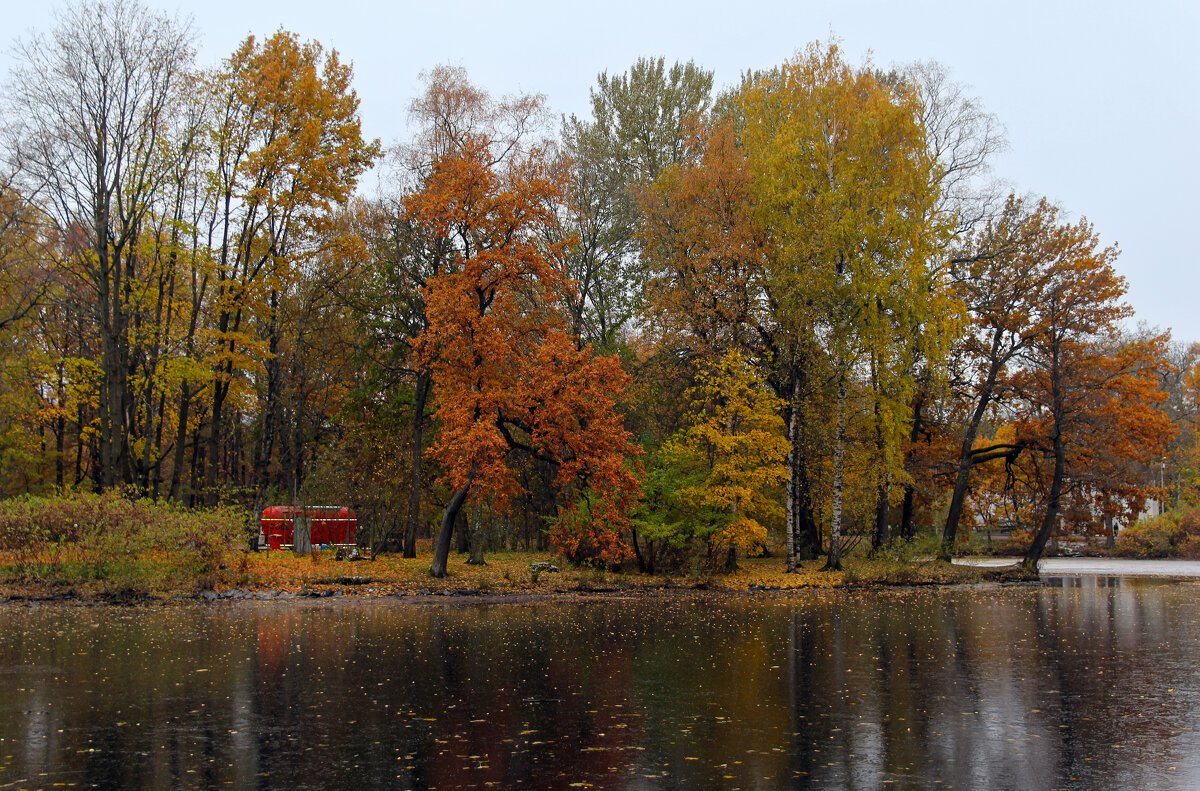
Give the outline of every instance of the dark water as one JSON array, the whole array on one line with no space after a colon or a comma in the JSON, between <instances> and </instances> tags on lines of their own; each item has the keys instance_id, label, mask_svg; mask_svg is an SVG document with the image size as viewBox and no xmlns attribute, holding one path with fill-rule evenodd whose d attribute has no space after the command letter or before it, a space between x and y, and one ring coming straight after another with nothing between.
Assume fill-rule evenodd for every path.
<instances>
[{"instance_id":1,"label":"dark water","mask_svg":"<svg viewBox=\"0 0 1200 791\"><path fill-rule=\"evenodd\" d=\"M1198 788L1200 780L1200 585L1084 577L1037 588L805 594L785 599L677 597L465 606L347 602L238 604L142 609L0 606L0 788L269 788L273 789L478 788L756 789L821 788Z\"/></svg>"}]
</instances>

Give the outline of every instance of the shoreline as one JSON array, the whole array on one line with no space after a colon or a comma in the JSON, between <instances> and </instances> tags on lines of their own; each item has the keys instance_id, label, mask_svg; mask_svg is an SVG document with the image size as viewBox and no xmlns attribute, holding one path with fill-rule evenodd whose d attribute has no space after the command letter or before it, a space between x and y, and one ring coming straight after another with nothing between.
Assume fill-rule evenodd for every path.
<instances>
[{"instance_id":1,"label":"shoreline","mask_svg":"<svg viewBox=\"0 0 1200 791\"><path fill-rule=\"evenodd\" d=\"M251 602L303 602L329 599L421 605L440 604L468 605L676 595L755 596L776 597L815 591L1039 584L1052 577L1129 577L1200 580L1200 561L1093 558L1045 558L1037 575L1020 570L1018 557L957 557L951 565L925 557L907 560L847 559L844 571L823 572L820 560L805 562L796 573L785 573L780 558L747 558L734 573L693 572L655 575L564 566L556 572L534 570L561 561L545 553L497 552L482 566L467 565L464 558L452 558L448 577L437 579L428 576L428 555L412 559L384 555L374 561L334 561L331 555L301 556L279 553L237 553L226 556L218 567L202 574L178 564L178 557L88 559L91 565L43 564L36 572L20 576L0 558L0 604L31 604L83 606L165 606Z\"/></svg>"},{"instance_id":2,"label":"shoreline","mask_svg":"<svg viewBox=\"0 0 1200 791\"><path fill-rule=\"evenodd\" d=\"M1013 568L983 568L923 563L905 567L905 574L864 578L860 571L814 572L807 570L790 575L782 571L768 576L759 575L751 579L730 575L696 581L685 578L611 573L601 583L576 578L593 572L576 570L560 584L521 584L500 588L490 585L455 584L469 581L427 579L427 585L377 583L369 578L349 576L307 584L299 588L230 585L208 590L152 590L133 587L113 588L38 584L0 585L0 605L139 606L219 605L233 603L300 603L330 600L397 603L417 605L468 605L513 604L571 600L645 598L667 595L760 596L783 596L820 591L852 591L918 588L980 587L1040 584L1041 578Z\"/></svg>"}]
</instances>

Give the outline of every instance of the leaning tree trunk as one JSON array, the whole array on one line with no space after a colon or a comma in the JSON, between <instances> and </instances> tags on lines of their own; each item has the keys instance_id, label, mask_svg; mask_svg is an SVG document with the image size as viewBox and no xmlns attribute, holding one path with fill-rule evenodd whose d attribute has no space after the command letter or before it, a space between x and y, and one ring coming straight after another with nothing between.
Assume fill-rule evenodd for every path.
<instances>
[{"instance_id":1,"label":"leaning tree trunk","mask_svg":"<svg viewBox=\"0 0 1200 791\"><path fill-rule=\"evenodd\" d=\"M939 559L950 561L957 535L957 529L964 508L972 465L972 451L984 405L982 401L968 425L962 439L956 479L939 550Z\"/></svg>"},{"instance_id":2,"label":"leaning tree trunk","mask_svg":"<svg viewBox=\"0 0 1200 791\"><path fill-rule=\"evenodd\" d=\"M939 558L949 562L957 536L957 527L962 514L968 489L969 479L974 460L972 452L977 433L993 394L1000 371L1001 363L998 356L999 336L994 336L992 344L992 358L987 375L979 390L979 399L969 421L962 440L955 484L939 550Z\"/></svg>"},{"instance_id":3,"label":"leaning tree trunk","mask_svg":"<svg viewBox=\"0 0 1200 791\"><path fill-rule=\"evenodd\" d=\"M1036 571L1038 563L1057 523L1061 505L1061 499L1065 475L1065 448L1062 436L1061 408L1055 408L1055 432L1053 442L1054 466L1047 508L1041 524L1022 562L1022 566L1029 571ZM1059 399L1057 391L1055 395L1056 403ZM1056 381L1053 389L1058 390Z\"/></svg>"},{"instance_id":4,"label":"leaning tree trunk","mask_svg":"<svg viewBox=\"0 0 1200 791\"><path fill-rule=\"evenodd\" d=\"M451 498L444 511L439 532L435 543L433 560L429 574L436 578L442 578L446 576L448 559L454 525L460 510L470 490L470 483L455 492Z\"/></svg>"}]
</instances>

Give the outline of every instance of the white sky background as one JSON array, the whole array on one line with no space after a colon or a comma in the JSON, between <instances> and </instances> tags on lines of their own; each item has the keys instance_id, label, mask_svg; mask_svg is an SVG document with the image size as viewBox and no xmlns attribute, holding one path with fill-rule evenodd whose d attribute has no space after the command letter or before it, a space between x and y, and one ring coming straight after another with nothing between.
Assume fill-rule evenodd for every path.
<instances>
[{"instance_id":1,"label":"white sky background","mask_svg":"<svg viewBox=\"0 0 1200 791\"><path fill-rule=\"evenodd\" d=\"M743 70L778 65L810 41L838 37L851 63L868 55L881 68L921 60L938 60L1007 127L1010 149L995 160L994 171L1018 192L1048 196L1075 218L1087 216L1106 244L1117 242L1123 250L1116 267L1127 279L1136 320L1172 330L1176 341L1200 341L1200 267L1193 238L1200 222L1200 4L1190 0L1060 2L1029 0L981 3L920 1L665 2L626 0L587 4L548 0L448 2L314 2L310 0L145 0L154 7L192 17L200 43L199 64L209 66L228 54L246 34L267 35L282 27L336 49L353 64L366 134L390 144L407 136L406 107L419 89L418 73L442 62L465 67L475 83L497 95L519 92L546 94L551 112L589 116L588 94L598 72L622 73L641 55L692 61L715 72L717 88L734 83ZM0 74L8 73L14 37L53 26L52 5L30 0L5 9Z\"/></svg>"}]
</instances>

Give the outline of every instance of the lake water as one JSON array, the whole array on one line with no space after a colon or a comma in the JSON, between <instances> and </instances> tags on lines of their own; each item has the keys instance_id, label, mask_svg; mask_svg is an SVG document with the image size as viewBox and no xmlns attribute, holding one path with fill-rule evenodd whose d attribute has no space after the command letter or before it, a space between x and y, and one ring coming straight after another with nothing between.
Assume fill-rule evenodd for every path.
<instances>
[{"instance_id":1,"label":"lake water","mask_svg":"<svg viewBox=\"0 0 1200 791\"><path fill-rule=\"evenodd\" d=\"M0 788L243 789L537 789L1048 788L1200 788L1200 584L1098 576L1054 579L1046 586L812 593L755 597L694 595L466 605L351 600L138 608L0 605Z\"/></svg>"}]
</instances>

